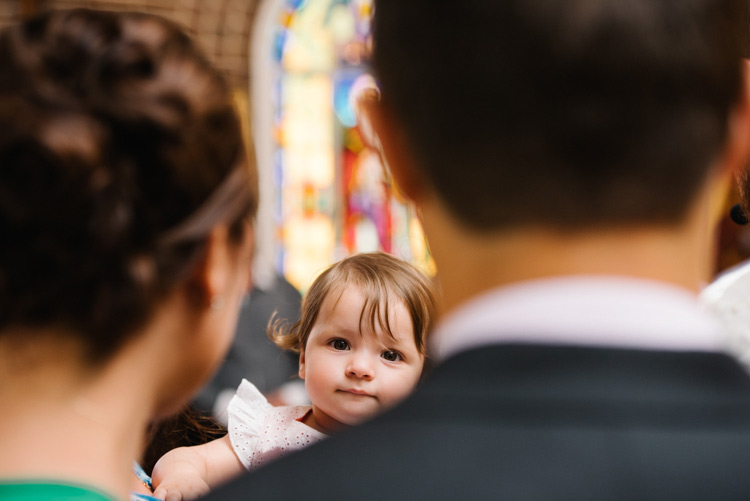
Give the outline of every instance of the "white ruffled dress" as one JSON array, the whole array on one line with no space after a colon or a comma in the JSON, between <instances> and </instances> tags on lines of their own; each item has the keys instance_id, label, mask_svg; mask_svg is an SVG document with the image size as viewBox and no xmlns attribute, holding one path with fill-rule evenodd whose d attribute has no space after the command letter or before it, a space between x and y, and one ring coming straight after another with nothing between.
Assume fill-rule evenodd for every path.
<instances>
[{"instance_id":1,"label":"white ruffled dress","mask_svg":"<svg viewBox=\"0 0 750 501\"><path fill-rule=\"evenodd\" d=\"M326 435L300 422L311 410L311 406L272 406L265 397L252 383L243 379L228 407L228 431L231 443L235 453L247 470L253 470L266 463L293 451L306 447L327 437Z\"/></svg>"}]
</instances>

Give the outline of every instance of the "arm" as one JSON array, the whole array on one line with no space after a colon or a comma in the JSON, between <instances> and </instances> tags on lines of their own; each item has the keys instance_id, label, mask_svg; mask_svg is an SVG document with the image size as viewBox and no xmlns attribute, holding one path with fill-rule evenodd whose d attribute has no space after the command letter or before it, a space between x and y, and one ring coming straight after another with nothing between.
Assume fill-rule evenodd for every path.
<instances>
[{"instance_id":1,"label":"arm","mask_svg":"<svg viewBox=\"0 0 750 501\"><path fill-rule=\"evenodd\" d=\"M244 467L233 451L228 434L221 438L202 445L191 447L181 447L173 450L161 457L154 467L152 478L155 489L154 496L167 501L180 501L194 499L206 493L212 488L245 471Z\"/></svg>"}]
</instances>

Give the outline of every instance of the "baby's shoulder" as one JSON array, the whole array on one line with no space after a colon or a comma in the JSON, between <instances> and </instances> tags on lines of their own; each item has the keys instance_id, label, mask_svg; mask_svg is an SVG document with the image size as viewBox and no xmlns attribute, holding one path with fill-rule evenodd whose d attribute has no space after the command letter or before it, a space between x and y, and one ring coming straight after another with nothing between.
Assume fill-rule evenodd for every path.
<instances>
[{"instance_id":1,"label":"baby's shoulder","mask_svg":"<svg viewBox=\"0 0 750 501\"><path fill-rule=\"evenodd\" d=\"M251 470L266 462L285 454L290 451L305 447L323 439L325 435L303 423L303 419L311 410L311 406L272 406L253 384L243 380L228 408L229 420L228 430L231 444L236 454L247 470Z\"/></svg>"},{"instance_id":2,"label":"baby's shoulder","mask_svg":"<svg viewBox=\"0 0 750 501\"><path fill-rule=\"evenodd\" d=\"M252 383L243 379L227 408L228 422L228 433L233 449L245 467L249 469L253 461L253 457L266 427L268 414L273 408L266 398Z\"/></svg>"}]
</instances>

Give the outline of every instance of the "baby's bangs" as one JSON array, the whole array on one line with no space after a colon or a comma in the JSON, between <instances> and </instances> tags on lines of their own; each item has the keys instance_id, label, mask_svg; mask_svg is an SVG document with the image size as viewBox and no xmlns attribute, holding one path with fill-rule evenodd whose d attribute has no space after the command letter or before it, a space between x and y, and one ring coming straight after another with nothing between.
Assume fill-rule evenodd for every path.
<instances>
[{"instance_id":1,"label":"baby's bangs","mask_svg":"<svg viewBox=\"0 0 750 501\"><path fill-rule=\"evenodd\" d=\"M391 338L395 340L395 336L391 328L389 320L390 293L389 288L382 278L374 276L361 277L355 284L359 286L364 297L364 305L359 319L360 332L364 332L365 328L369 328L371 332L375 332L379 329L387 333Z\"/></svg>"}]
</instances>

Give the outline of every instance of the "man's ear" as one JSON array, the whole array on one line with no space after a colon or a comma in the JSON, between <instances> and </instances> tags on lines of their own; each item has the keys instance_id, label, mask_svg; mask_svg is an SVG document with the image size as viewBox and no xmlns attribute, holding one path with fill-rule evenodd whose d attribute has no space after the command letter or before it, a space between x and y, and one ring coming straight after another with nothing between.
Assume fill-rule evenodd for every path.
<instances>
[{"instance_id":1,"label":"man's ear","mask_svg":"<svg viewBox=\"0 0 750 501\"><path fill-rule=\"evenodd\" d=\"M305 353L304 349L301 349L299 359L299 367L298 374L300 378L304 380L305 378Z\"/></svg>"},{"instance_id":2,"label":"man's ear","mask_svg":"<svg viewBox=\"0 0 750 501\"><path fill-rule=\"evenodd\" d=\"M419 202L424 195L425 182L422 178L419 168L403 127L391 110L378 99L366 99L360 103L363 119L369 121L369 126L374 134L369 139L373 144L367 144L381 153L381 160L389 169L398 187L406 197L415 202Z\"/></svg>"},{"instance_id":3,"label":"man's ear","mask_svg":"<svg viewBox=\"0 0 750 501\"><path fill-rule=\"evenodd\" d=\"M750 60L744 59L742 66L742 91L730 114L727 137L727 143L721 168L728 169L735 178L741 170L747 169L750 158Z\"/></svg>"},{"instance_id":4,"label":"man's ear","mask_svg":"<svg viewBox=\"0 0 750 501\"><path fill-rule=\"evenodd\" d=\"M727 208L733 181L742 184L744 176L743 172L750 168L750 60L744 59L742 66L742 89L739 98L730 111L725 144L716 166L714 177L710 191L709 220L715 224L727 215ZM740 186L741 191L750 187Z\"/></svg>"}]
</instances>

